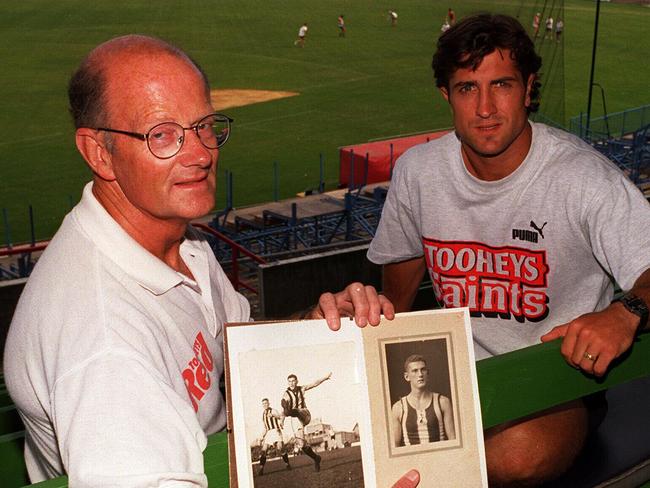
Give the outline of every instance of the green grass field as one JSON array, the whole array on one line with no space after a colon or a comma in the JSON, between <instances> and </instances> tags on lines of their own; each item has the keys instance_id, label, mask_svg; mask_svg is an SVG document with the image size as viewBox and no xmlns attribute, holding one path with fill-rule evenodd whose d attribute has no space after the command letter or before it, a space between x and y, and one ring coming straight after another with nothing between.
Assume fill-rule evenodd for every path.
<instances>
[{"instance_id":1,"label":"green grass field","mask_svg":"<svg viewBox=\"0 0 650 488\"><path fill-rule=\"evenodd\" d=\"M140 0L108 2L26 0L0 3L0 57L3 61L0 89L3 99L0 126L4 135L0 141L0 208L5 209L13 243L29 239L28 206L33 206L37 238L50 237L90 176L74 146L73 132L66 106L66 81L82 57L96 44L116 35L134 32L157 35L180 45L204 66L214 87L298 91L300 96L226 110L235 120L232 138L221 152L220 167L234 173L234 203L237 207L273 198L273 162L279 162L281 198L318 185L320 153L324 154L327 188L337 186L339 146L450 126L449 111L433 85L430 59L448 6L452 6L459 17L485 8L485 1L385 0L234 0L173 2ZM650 69L644 59L650 48L647 27L650 23L650 8L603 2L601 9L600 40L595 79L605 88L609 113L650 103L647 85ZM568 0L553 2L553 17L565 16L564 50L546 40L540 50L546 61L543 74L549 77L542 104L565 120L586 110L595 3L589 0ZM528 28L534 11L541 10L544 2L495 1L488 3L491 10L517 15ZM309 22L308 42L303 50L292 45L302 21ZM348 28L347 38L338 38L336 17L343 12ZM386 12L391 8L399 13L398 25L391 29ZM599 92L593 107L594 116L603 113ZM2 219L0 241L5 243L8 231ZM224 185L218 191L219 206L224 204Z\"/></svg>"}]
</instances>

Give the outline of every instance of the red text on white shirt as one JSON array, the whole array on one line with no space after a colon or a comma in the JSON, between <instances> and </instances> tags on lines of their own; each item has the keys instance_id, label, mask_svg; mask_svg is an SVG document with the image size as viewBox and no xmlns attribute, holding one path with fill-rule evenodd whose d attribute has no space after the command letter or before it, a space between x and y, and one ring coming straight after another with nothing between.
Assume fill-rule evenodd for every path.
<instances>
[{"instance_id":1,"label":"red text on white shirt","mask_svg":"<svg viewBox=\"0 0 650 488\"><path fill-rule=\"evenodd\" d=\"M211 378L210 374L214 369L214 362L210 351L201 332L199 332L196 337L193 347L194 356L188 363L187 367L183 370L182 375L192 404L195 411L198 411L199 403L211 385Z\"/></svg>"}]
</instances>

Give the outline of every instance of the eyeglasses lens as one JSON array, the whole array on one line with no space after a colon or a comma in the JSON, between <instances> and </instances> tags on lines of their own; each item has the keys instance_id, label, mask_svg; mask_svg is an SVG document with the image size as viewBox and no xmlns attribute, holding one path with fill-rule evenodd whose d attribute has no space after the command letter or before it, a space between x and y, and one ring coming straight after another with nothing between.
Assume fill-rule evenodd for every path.
<instances>
[{"instance_id":1,"label":"eyeglasses lens","mask_svg":"<svg viewBox=\"0 0 650 488\"><path fill-rule=\"evenodd\" d=\"M176 153L182 145L184 136L183 128L179 125L174 123L164 123L155 127L149 132L147 142L152 153L159 158L165 158L170 157Z\"/></svg>"},{"instance_id":2,"label":"eyeglasses lens","mask_svg":"<svg viewBox=\"0 0 650 488\"><path fill-rule=\"evenodd\" d=\"M228 119L219 115L210 115L200 121L197 125L197 133L201 141L206 147L214 149L223 145L229 137L229 127L230 127Z\"/></svg>"}]
</instances>

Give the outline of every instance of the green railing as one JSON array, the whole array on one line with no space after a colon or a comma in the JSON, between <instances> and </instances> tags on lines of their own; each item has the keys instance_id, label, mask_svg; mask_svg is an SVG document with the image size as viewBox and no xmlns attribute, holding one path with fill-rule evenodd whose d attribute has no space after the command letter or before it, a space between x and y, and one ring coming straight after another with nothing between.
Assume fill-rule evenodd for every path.
<instances>
[{"instance_id":1,"label":"green railing","mask_svg":"<svg viewBox=\"0 0 650 488\"><path fill-rule=\"evenodd\" d=\"M479 361L477 365L477 371L484 428L490 427L506 421L516 419L570 400L640 378L650 376L650 334L646 333L641 335L626 356L619 359L604 378L596 379L568 366L560 354L560 342L556 341L527 348L499 356ZM22 432L0 436L0 478L3 486L12 487L27 483L22 456ZM205 469L211 488L228 487L228 456L227 437L225 433L219 433L209 437L208 445L204 453ZM61 477L30 486L42 488L67 488L67 477Z\"/></svg>"}]
</instances>

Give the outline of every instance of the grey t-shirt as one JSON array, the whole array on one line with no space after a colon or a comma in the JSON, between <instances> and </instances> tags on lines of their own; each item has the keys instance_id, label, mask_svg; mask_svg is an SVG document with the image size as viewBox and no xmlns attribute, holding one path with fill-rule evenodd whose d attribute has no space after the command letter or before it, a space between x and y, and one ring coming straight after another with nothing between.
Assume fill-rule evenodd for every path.
<instances>
[{"instance_id":1,"label":"grey t-shirt","mask_svg":"<svg viewBox=\"0 0 650 488\"><path fill-rule=\"evenodd\" d=\"M579 139L563 131L531 122L533 131L531 148L525 160L513 173L498 181L482 181L471 175L462 161L459 141L454 133L410 149L398 159L377 232L368 252L368 259L379 264L392 263L424 255L438 301L448 307L469 306L472 316L472 325L477 359L537 344L544 333L583 314L606 308L613 296L614 280L624 289L629 289L644 270L650 267L650 233L643 231L650 227L650 205L635 185L611 162Z\"/></svg>"}]
</instances>

